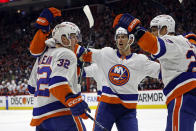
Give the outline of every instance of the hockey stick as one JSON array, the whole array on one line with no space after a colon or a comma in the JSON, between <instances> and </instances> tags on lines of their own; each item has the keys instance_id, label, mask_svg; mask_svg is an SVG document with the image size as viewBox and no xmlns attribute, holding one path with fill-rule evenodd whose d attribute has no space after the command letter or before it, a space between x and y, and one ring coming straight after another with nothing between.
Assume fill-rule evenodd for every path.
<instances>
[{"instance_id":1,"label":"hockey stick","mask_svg":"<svg viewBox=\"0 0 196 131\"><path fill-rule=\"evenodd\" d=\"M92 14L88 5L85 5L83 9L84 12L89 22L90 34L90 38L88 44L86 48L88 50L90 44L92 40L92 28L94 25L94 20ZM90 115L91 114L86 113L89 118L93 121L94 121L96 125L100 127L103 131L109 131L104 127ZM81 69L80 75L79 78L79 84L83 83L82 82L82 75L84 70L84 66L85 62L83 62Z\"/></svg>"},{"instance_id":2,"label":"hockey stick","mask_svg":"<svg viewBox=\"0 0 196 131\"><path fill-rule=\"evenodd\" d=\"M109 131L104 127L97 121L93 118L90 114L86 113L89 118L93 121L94 121L96 125L97 125L104 131Z\"/></svg>"},{"instance_id":3,"label":"hockey stick","mask_svg":"<svg viewBox=\"0 0 196 131\"><path fill-rule=\"evenodd\" d=\"M94 20L90 9L88 5L85 5L83 8L83 10L89 22L90 34L90 38L87 46L86 49L88 49L92 39L92 28L94 25ZM77 83L82 84L82 75L84 71L84 68L85 62L83 62L82 65L79 77L79 81L78 79L79 82Z\"/></svg>"}]
</instances>

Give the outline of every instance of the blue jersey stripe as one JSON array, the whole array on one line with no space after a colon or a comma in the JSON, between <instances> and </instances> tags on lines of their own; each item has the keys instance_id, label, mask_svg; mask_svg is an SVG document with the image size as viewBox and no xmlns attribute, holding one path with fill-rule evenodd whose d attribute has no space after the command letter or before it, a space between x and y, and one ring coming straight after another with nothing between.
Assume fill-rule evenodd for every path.
<instances>
[{"instance_id":1,"label":"blue jersey stripe","mask_svg":"<svg viewBox=\"0 0 196 131\"><path fill-rule=\"evenodd\" d=\"M28 91L32 94L36 93L35 92L35 87L33 87L29 85L28 86Z\"/></svg>"},{"instance_id":2,"label":"blue jersey stripe","mask_svg":"<svg viewBox=\"0 0 196 131\"><path fill-rule=\"evenodd\" d=\"M103 93L101 91L97 91L97 95L101 95Z\"/></svg>"},{"instance_id":3,"label":"blue jersey stripe","mask_svg":"<svg viewBox=\"0 0 196 131\"><path fill-rule=\"evenodd\" d=\"M162 56L166 53L166 49L165 42L160 38L158 38L158 41L160 46L160 50L158 54L156 55L152 55L154 60L155 59L156 59Z\"/></svg>"},{"instance_id":4,"label":"blue jersey stripe","mask_svg":"<svg viewBox=\"0 0 196 131\"><path fill-rule=\"evenodd\" d=\"M84 69L83 72L82 77L86 77L86 73Z\"/></svg>"},{"instance_id":5,"label":"blue jersey stripe","mask_svg":"<svg viewBox=\"0 0 196 131\"><path fill-rule=\"evenodd\" d=\"M130 54L125 57L126 59L130 59L132 57L133 53ZM120 59L122 56L119 51L118 49L117 51L117 55Z\"/></svg>"},{"instance_id":6,"label":"blue jersey stripe","mask_svg":"<svg viewBox=\"0 0 196 131\"><path fill-rule=\"evenodd\" d=\"M179 84L187 80L192 78L196 78L196 72L186 72L182 73L178 76L175 78L168 84L167 85L163 90L164 95L166 96Z\"/></svg>"},{"instance_id":7,"label":"blue jersey stripe","mask_svg":"<svg viewBox=\"0 0 196 131\"><path fill-rule=\"evenodd\" d=\"M35 108L33 110L33 116L38 116L49 112L64 108L66 108L65 104L64 106L60 101L56 101L54 102L53 102L49 104L45 105L41 107Z\"/></svg>"},{"instance_id":8,"label":"blue jersey stripe","mask_svg":"<svg viewBox=\"0 0 196 131\"><path fill-rule=\"evenodd\" d=\"M79 57L84 53L85 49L85 48L81 46L77 47L80 48L78 53L77 54L77 58L81 58Z\"/></svg>"},{"instance_id":9,"label":"blue jersey stripe","mask_svg":"<svg viewBox=\"0 0 196 131\"><path fill-rule=\"evenodd\" d=\"M49 86L50 86L57 83L63 82L67 82L68 81L65 77L59 76L55 76L51 78L49 82Z\"/></svg>"},{"instance_id":10,"label":"blue jersey stripe","mask_svg":"<svg viewBox=\"0 0 196 131\"><path fill-rule=\"evenodd\" d=\"M105 86L103 86L102 92L108 94L114 95L118 96L121 100L124 100L127 101L125 100L130 101L132 100L133 101L137 101L138 99L138 94L118 94L113 92L109 87Z\"/></svg>"}]
</instances>

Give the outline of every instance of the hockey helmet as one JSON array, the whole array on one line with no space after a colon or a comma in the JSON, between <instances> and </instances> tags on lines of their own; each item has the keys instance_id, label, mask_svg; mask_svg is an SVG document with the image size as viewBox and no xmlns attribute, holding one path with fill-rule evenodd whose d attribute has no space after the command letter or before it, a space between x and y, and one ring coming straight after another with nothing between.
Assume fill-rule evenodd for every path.
<instances>
[{"instance_id":1,"label":"hockey helmet","mask_svg":"<svg viewBox=\"0 0 196 131\"><path fill-rule=\"evenodd\" d=\"M71 44L71 40L70 42L71 37L71 34L76 34L76 35L79 41L80 39L80 28L79 30L78 26L71 22L63 22L60 24L56 25L52 32L52 36L55 41L55 43L59 43L63 45L62 38L61 39L62 35L65 35L67 39L68 39L70 43L69 44L68 46L72 45Z\"/></svg>"},{"instance_id":2,"label":"hockey helmet","mask_svg":"<svg viewBox=\"0 0 196 131\"><path fill-rule=\"evenodd\" d=\"M159 30L164 26L168 27L167 28L167 33L174 33L175 31L175 22L173 18L169 15L159 15L157 16L151 20L150 24L150 28L154 27L152 26L158 27Z\"/></svg>"},{"instance_id":3,"label":"hockey helmet","mask_svg":"<svg viewBox=\"0 0 196 131\"><path fill-rule=\"evenodd\" d=\"M132 38L132 43L131 41L130 45L133 44L134 40L134 35L133 34L129 34L127 30L124 28L120 27L116 29L115 37L115 41L117 41L117 36L121 34L129 35L128 36L128 42L126 43L130 43L129 42Z\"/></svg>"}]
</instances>

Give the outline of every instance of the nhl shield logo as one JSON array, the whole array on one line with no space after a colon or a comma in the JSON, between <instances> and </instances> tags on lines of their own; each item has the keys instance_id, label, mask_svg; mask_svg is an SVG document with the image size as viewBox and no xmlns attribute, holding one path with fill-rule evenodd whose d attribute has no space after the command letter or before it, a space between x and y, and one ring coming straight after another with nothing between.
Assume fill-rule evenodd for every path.
<instances>
[{"instance_id":1,"label":"nhl shield logo","mask_svg":"<svg viewBox=\"0 0 196 131\"><path fill-rule=\"evenodd\" d=\"M111 83L117 86L121 86L127 83L129 79L130 75L128 68L126 66L119 64L118 65L114 65L109 71L108 76Z\"/></svg>"}]
</instances>

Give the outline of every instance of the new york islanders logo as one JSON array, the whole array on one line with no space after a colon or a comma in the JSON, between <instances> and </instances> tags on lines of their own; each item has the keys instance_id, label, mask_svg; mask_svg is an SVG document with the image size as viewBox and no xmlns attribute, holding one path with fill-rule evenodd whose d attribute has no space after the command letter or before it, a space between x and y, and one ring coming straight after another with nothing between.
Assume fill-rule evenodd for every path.
<instances>
[{"instance_id":1,"label":"new york islanders logo","mask_svg":"<svg viewBox=\"0 0 196 131\"><path fill-rule=\"evenodd\" d=\"M121 86L127 83L129 79L130 75L128 68L126 66L119 64L118 65L114 65L109 71L108 75L109 79L110 80L112 84L119 86Z\"/></svg>"}]
</instances>

